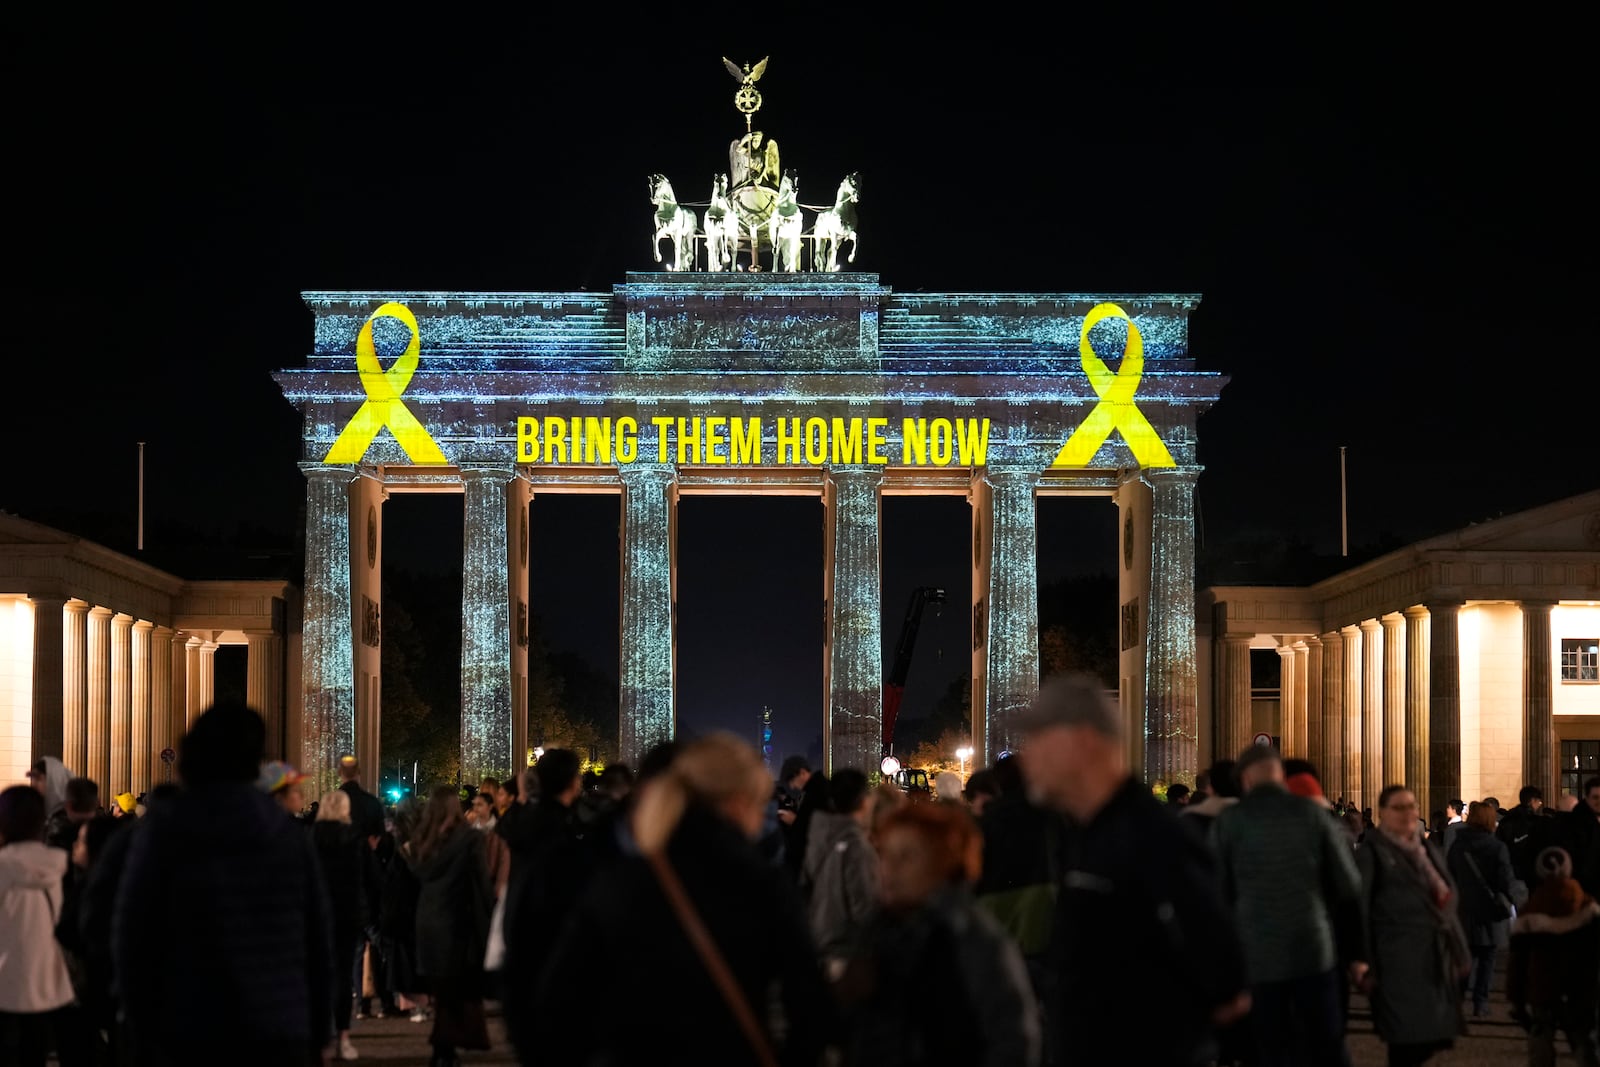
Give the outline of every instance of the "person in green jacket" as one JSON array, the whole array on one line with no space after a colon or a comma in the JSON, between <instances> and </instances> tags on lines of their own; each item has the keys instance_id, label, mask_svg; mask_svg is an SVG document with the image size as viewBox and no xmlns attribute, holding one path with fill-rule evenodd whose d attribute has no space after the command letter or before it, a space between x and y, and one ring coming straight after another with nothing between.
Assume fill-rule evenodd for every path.
<instances>
[{"instance_id":1,"label":"person in green jacket","mask_svg":"<svg viewBox=\"0 0 1600 1067\"><path fill-rule=\"evenodd\" d=\"M1226 899L1232 904L1240 933L1253 1006L1251 1020L1261 1067L1295 1064L1347 1067L1350 1061L1344 1038L1342 959L1357 960L1360 926L1360 880L1349 846L1321 807L1286 790L1282 760L1274 748L1257 744L1241 755L1235 767L1243 797L1218 815L1211 830ZM1357 981L1366 964L1358 960L1349 967Z\"/></svg>"}]
</instances>

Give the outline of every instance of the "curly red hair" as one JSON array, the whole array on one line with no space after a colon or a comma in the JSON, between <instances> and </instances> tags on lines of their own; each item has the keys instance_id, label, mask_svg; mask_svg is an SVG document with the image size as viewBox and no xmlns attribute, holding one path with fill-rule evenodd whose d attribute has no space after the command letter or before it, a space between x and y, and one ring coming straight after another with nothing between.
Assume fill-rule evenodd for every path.
<instances>
[{"instance_id":1,"label":"curly red hair","mask_svg":"<svg viewBox=\"0 0 1600 1067\"><path fill-rule=\"evenodd\" d=\"M934 802L907 805L889 814L879 828L880 838L901 829L917 834L933 853L935 863L950 882L976 883L982 869L982 836L975 821L965 809L954 804Z\"/></svg>"}]
</instances>

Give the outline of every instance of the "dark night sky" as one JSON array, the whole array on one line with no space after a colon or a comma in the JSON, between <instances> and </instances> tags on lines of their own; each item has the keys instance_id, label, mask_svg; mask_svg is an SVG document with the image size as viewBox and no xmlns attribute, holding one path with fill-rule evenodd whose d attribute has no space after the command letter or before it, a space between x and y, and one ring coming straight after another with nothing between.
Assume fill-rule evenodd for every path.
<instances>
[{"instance_id":1,"label":"dark night sky","mask_svg":"<svg viewBox=\"0 0 1600 1067\"><path fill-rule=\"evenodd\" d=\"M601 290L650 265L645 175L661 170L698 200L742 126L720 58L771 58L761 119L814 203L851 170L863 173L861 268L899 291L1199 291L1190 339L1199 364L1233 379L1201 424L1199 500L1208 552L1260 536L1338 551L1338 447L1348 446L1352 545L1410 540L1594 486L1593 251L1592 89L1577 32L1554 25L1205 24L1148 11L1116 20L1073 13L1066 32L987 4L988 25L931 21L925 6L873 29L831 8L782 5L780 30L658 9L641 17L604 4L555 24L529 6L492 18L441 8L416 21L386 7L243 25L233 12L167 16L143 7L89 18L58 5L31 5L18 18L9 168L14 259L6 407L13 457L0 477L0 508L131 548L136 440L147 441L147 525L153 546L200 560L206 542L288 552L297 535L296 417L267 375L300 364L312 338L301 289ZM814 500L697 500L682 506L681 703L690 725L740 724L764 701L784 710L783 748L807 744L820 685L821 507ZM952 586L956 602L924 633L906 709L931 701L966 666L967 529L959 500L890 500L885 507L885 629L891 642L911 587ZM534 505L547 556L533 583L556 644L609 667L615 654L615 500L570 497ZM1115 542L1109 502L1045 504L1040 545L1042 578L1109 569ZM457 501L403 499L389 507L388 563L424 567L453 559Z\"/></svg>"}]
</instances>

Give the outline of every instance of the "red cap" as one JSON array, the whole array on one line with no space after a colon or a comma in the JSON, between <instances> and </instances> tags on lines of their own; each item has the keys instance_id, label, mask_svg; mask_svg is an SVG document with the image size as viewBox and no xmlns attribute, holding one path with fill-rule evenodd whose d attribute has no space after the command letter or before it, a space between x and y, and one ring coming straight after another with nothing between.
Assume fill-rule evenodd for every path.
<instances>
[{"instance_id":1,"label":"red cap","mask_svg":"<svg viewBox=\"0 0 1600 1067\"><path fill-rule=\"evenodd\" d=\"M1285 779L1285 786L1289 792L1295 795L1311 799L1322 799L1324 795L1317 779L1311 774L1303 772L1289 776Z\"/></svg>"}]
</instances>

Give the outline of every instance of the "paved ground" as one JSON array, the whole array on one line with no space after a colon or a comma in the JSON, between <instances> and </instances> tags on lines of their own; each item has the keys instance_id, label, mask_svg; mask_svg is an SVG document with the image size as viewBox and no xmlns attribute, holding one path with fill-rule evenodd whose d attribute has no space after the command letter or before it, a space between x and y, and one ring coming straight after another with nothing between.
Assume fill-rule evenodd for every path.
<instances>
[{"instance_id":1,"label":"paved ground","mask_svg":"<svg viewBox=\"0 0 1600 1067\"><path fill-rule=\"evenodd\" d=\"M1470 1023L1470 1035L1453 1049L1430 1060L1429 1067L1498 1067L1527 1063L1525 1032L1509 1019L1503 997L1491 1003L1491 1018ZM396 1067L426 1067L429 1055L427 1040L429 1023L412 1024L406 1018L357 1021L353 1038L363 1062ZM1356 997L1351 1025L1350 1045L1355 1067L1382 1067L1386 1062L1384 1047L1373 1032L1363 998ZM494 1051L462 1054L462 1064L510 1064L515 1062L506 1043L500 1018L491 1016L490 1029L495 1045ZM1558 1063L1575 1063L1563 1044L1559 1048Z\"/></svg>"}]
</instances>

